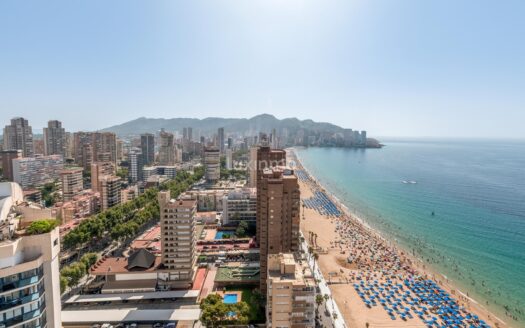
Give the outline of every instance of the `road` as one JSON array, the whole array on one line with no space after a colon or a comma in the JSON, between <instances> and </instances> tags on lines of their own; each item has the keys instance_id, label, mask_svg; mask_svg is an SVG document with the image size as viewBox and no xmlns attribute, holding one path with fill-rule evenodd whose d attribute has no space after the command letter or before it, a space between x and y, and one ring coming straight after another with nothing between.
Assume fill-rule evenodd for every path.
<instances>
[{"instance_id":1,"label":"road","mask_svg":"<svg viewBox=\"0 0 525 328\"><path fill-rule=\"evenodd\" d=\"M328 295L329 297L328 301L323 302L323 311L320 310L319 313L323 319L323 323L326 323L327 318L324 315L325 310L327 310L331 319L331 325L325 324L325 327L346 328L346 324L345 323L342 315L336 303L332 298L332 294L329 288L327 283L322 274L314 258L308 255L308 245L305 238L302 238L305 240L301 246L304 252L307 256L309 267L311 268L315 278L318 281L320 281L318 285L320 290L321 295ZM336 313L336 319L332 318L334 313ZM302 234L301 232L301 236L304 237Z\"/></svg>"}]
</instances>

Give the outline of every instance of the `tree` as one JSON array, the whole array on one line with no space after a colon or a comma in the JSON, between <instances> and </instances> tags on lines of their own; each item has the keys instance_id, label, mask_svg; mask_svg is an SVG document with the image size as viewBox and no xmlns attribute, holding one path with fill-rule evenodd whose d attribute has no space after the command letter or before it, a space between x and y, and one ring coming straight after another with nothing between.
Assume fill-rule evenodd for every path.
<instances>
[{"instance_id":1,"label":"tree","mask_svg":"<svg viewBox=\"0 0 525 328\"><path fill-rule=\"evenodd\" d=\"M116 173L116 175L122 179L122 180L127 181L128 179L128 169L126 168L120 168Z\"/></svg>"},{"instance_id":2,"label":"tree","mask_svg":"<svg viewBox=\"0 0 525 328\"><path fill-rule=\"evenodd\" d=\"M84 263L80 262L77 262L65 267L61 270L61 274L68 282L67 284L69 287L73 287L77 285L82 277L86 274L86 267Z\"/></svg>"},{"instance_id":3,"label":"tree","mask_svg":"<svg viewBox=\"0 0 525 328\"><path fill-rule=\"evenodd\" d=\"M228 313L226 305L223 301L222 297L216 294L211 294L201 301L200 307L202 311L201 314L200 321L207 327L215 327L220 325L225 319Z\"/></svg>"},{"instance_id":4,"label":"tree","mask_svg":"<svg viewBox=\"0 0 525 328\"><path fill-rule=\"evenodd\" d=\"M258 289L254 289L252 292L252 302L258 305L259 311L263 312L266 305L266 298L264 294Z\"/></svg>"},{"instance_id":5,"label":"tree","mask_svg":"<svg viewBox=\"0 0 525 328\"><path fill-rule=\"evenodd\" d=\"M98 258L98 257L97 253L87 253L83 255L80 261L86 266L87 270L97 262Z\"/></svg>"},{"instance_id":6,"label":"tree","mask_svg":"<svg viewBox=\"0 0 525 328\"><path fill-rule=\"evenodd\" d=\"M324 299L322 295L318 294L316 296L315 302L316 301L317 306L320 306L324 301Z\"/></svg>"},{"instance_id":7,"label":"tree","mask_svg":"<svg viewBox=\"0 0 525 328\"><path fill-rule=\"evenodd\" d=\"M200 302L201 314L200 321L207 327L213 327L229 325L244 325L248 323L250 311L248 304L242 301L234 304L225 304L222 297L216 294L211 294ZM234 312L234 316L230 314Z\"/></svg>"},{"instance_id":8,"label":"tree","mask_svg":"<svg viewBox=\"0 0 525 328\"><path fill-rule=\"evenodd\" d=\"M62 275L60 275L60 292L62 295L65 291L68 285L68 279Z\"/></svg>"},{"instance_id":9,"label":"tree","mask_svg":"<svg viewBox=\"0 0 525 328\"><path fill-rule=\"evenodd\" d=\"M246 230L248 229L248 225L246 221L241 221L238 226L235 233L236 236L241 238L246 236Z\"/></svg>"},{"instance_id":10,"label":"tree","mask_svg":"<svg viewBox=\"0 0 525 328\"><path fill-rule=\"evenodd\" d=\"M29 235L33 235L47 233L51 231L58 225L58 221L53 219L49 219L45 220L40 220L32 222L26 230L26 231Z\"/></svg>"}]
</instances>

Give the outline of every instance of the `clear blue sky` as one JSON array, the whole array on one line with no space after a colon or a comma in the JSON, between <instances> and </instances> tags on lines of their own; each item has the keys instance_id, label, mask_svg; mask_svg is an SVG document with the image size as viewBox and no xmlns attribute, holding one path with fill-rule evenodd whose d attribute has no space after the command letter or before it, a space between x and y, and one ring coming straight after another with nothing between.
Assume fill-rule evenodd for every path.
<instances>
[{"instance_id":1,"label":"clear blue sky","mask_svg":"<svg viewBox=\"0 0 525 328\"><path fill-rule=\"evenodd\" d=\"M525 137L525 1L443 0L314 0L162 1L135 0L36 1L4 0L0 3L0 97L1 127L13 116L26 116L35 129L40 130L48 119L61 119L68 130L98 129L139 117L248 117L265 112L281 118L292 116L336 123L344 127L368 130L371 136L400 136Z\"/></svg>"}]
</instances>

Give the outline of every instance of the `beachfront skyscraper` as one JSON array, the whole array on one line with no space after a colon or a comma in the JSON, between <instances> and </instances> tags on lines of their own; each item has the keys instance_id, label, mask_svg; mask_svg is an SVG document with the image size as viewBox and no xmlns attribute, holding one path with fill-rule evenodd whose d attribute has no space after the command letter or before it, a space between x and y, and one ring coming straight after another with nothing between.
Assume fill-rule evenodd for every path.
<instances>
[{"instance_id":1,"label":"beachfront skyscraper","mask_svg":"<svg viewBox=\"0 0 525 328\"><path fill-rule=\"evenodd\" d=\"M286 165L286 153L284 150L276 149L272 149L267 145L263 146L253 147L250 152L250 175L251 187L257 187L257 202L258 204L262 202L259 191L264 169L266 168ZM258 242L260 239L259 232L261 231L261 227L259 226L260 220L257 220L257 228L256 230Z\"/></svg>"},{"instance_id":2,"label":"beachfront skyscraper","mask_svg":"<svg viewBox=\"0 0 525 328\"><path fill-rule=\"evenodd\" d=\"M267 268L268 255L273 254L294 252L298 249L298 245L300 218L300 192L298 182L293 170L282 167L264 168L257 190L257 239L260 249L260 254L261 276L260 287L262 292L266 294L267 282Z\"/></svg>"},{"instance_id":3,"label":"beachfront skyscraper","mask_svg":"<svg viewBox=\"0 0 525 328\"><path fill-rule=\"evenodd\" d=\"M66 155L66 134L61 122L57 120L52 120L48 122L48 126L43 129L44 153L46 155L62 155L65 159Z\"/></svg>"},{"instance_id":4,"label":"beachfront skyscraper","mask_svg":"<svg viewBox=\"0 0 525 328\"><path fill-rule=\"evenodd\" d=\"M184 195L179 196L177 199L172 199L169 191L158 193L158 198L160 210L161 243L162 257L162 261L164 272L159 273L159 284L163 285L168 288L176 287L181 288L188 288L192 283L194 275L194 270L196 262L196 254L195 247L196 243L195 228L195 216L197 209L197 201Z\"/></svg>"},{"instance_id":5,"label":"beachfront skyscraper","mask_svg":"<svg viewBox=\"0 0 525 328\"><path fill-rule=\"evenodd\" d=\"M18 117L11 119L11 124L4 127L3 140L4 141L3 148L5 150L22 150L22 157L32 157L34 154L34 150L32 129L27 120L21 117Z\"/></svg>"},{"instance_id":6,"label":"beachfront skyscraper","mask_svg":"<svg viewBox=\"0 0 525 328\"><path fill-rule=\"evenodd\" d=\"M146 133L141 135L141 150L142 152L144 165L150 165L154 162L155 158L155 148L154 150L155 144L154 135L150 133Z\"/></svg>"}]
</instances>

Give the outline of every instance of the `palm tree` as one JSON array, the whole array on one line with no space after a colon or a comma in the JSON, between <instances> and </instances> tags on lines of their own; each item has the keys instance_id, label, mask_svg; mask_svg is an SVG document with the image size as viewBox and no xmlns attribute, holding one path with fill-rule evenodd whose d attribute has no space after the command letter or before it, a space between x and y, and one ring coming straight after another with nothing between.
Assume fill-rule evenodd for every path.
<instances>
[{"instance_id":1,"label":"palm tree","mask_svg":"<svg viewBox=\"0 0 525 328\"><path fill-rule=\"evenodd\" d=\"M324 299L322 295L318 294L316 296L316 300L315 300L318 307L324 302Z\"/></svg>"},{"instance_id":2,"label":"palm tree","mask_svg":"<svg viewBox=\"0 0 525 328\"><path fill-rule=\"evenodd\" d=\"M319 257L319 254L317 253L313 253L314 263L314 272L316 268L316 263Z\"/></svg>"}]
</instances>

